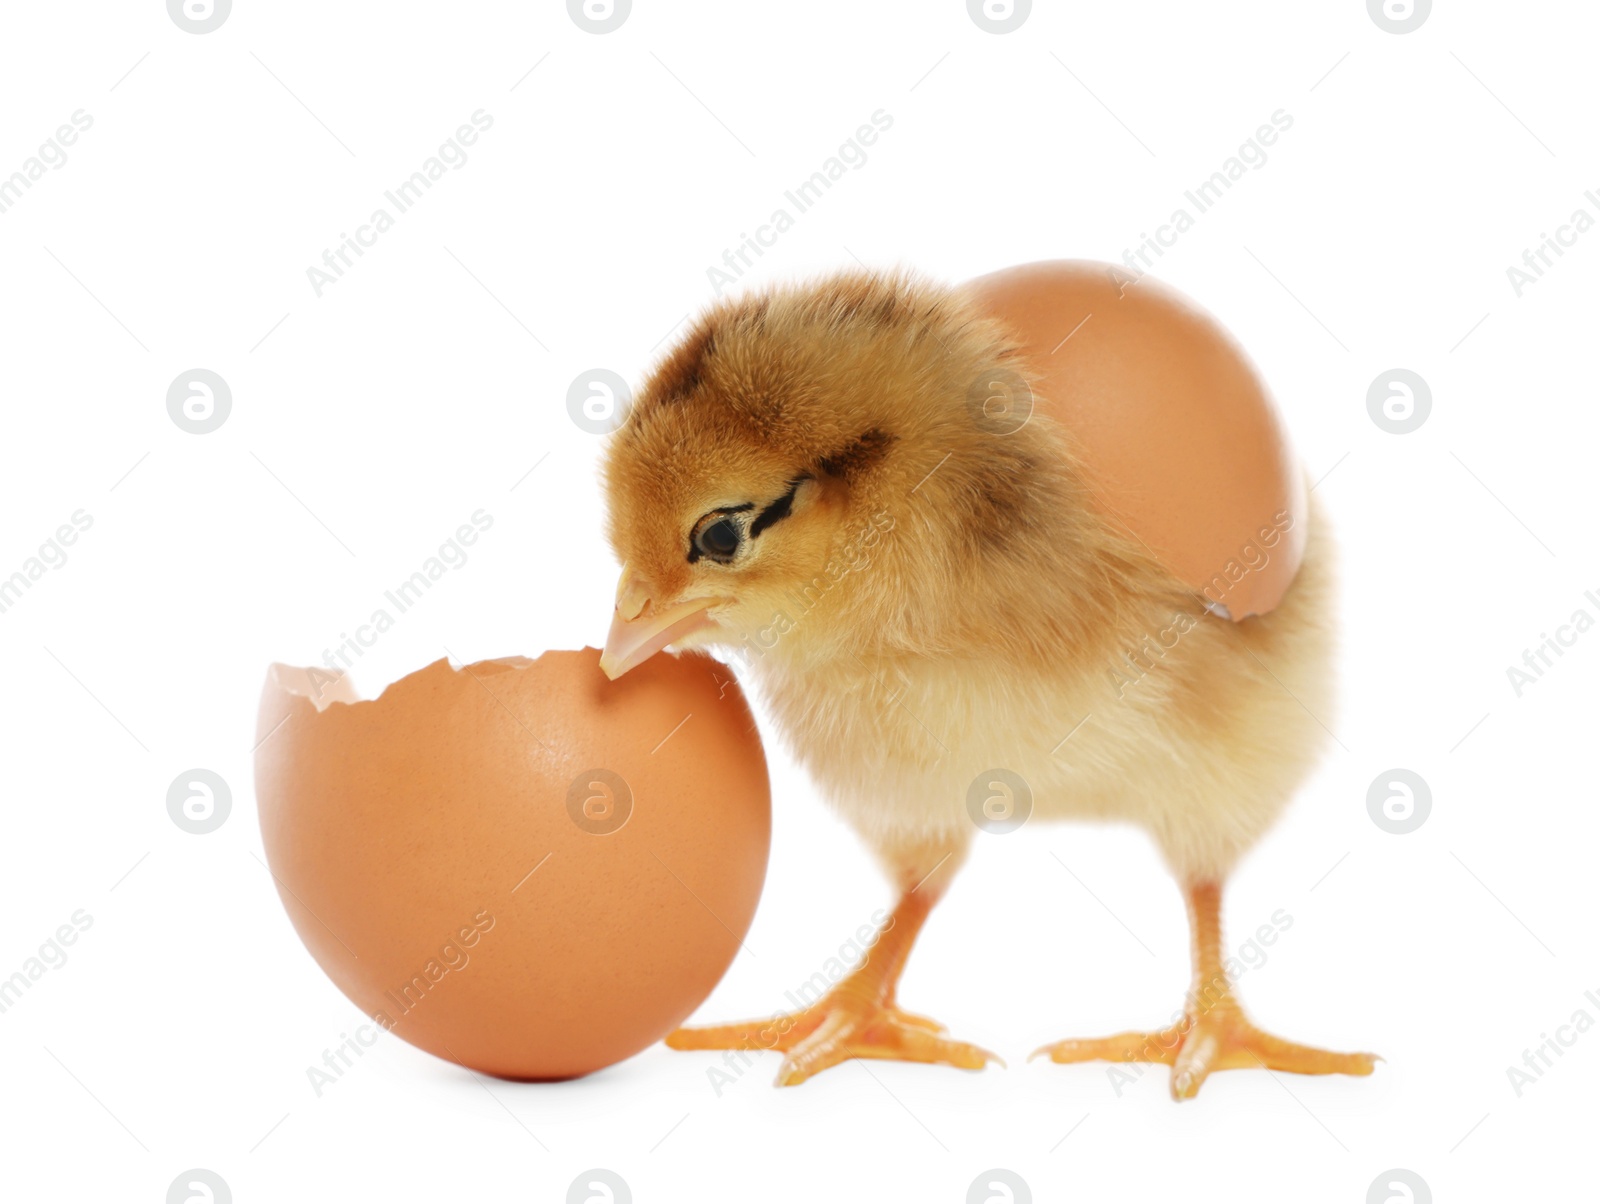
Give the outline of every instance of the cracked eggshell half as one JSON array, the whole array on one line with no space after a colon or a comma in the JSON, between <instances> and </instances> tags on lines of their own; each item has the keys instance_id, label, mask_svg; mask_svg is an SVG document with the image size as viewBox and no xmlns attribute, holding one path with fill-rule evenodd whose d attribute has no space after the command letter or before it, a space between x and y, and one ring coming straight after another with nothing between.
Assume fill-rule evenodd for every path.
<instances>
[{"instance_id":1,"label":"cracked eggshell half","mask_svg":"<svg viewBox=\"0 0 1600 1204\"><path fill-rule=\"evenodd\" d=\"M1175 289L1108 263L1063 260L1018 265L971 281L961 287L982 314L999 321L1017 337L1035 396L1027 402L1065 433L1102 510L1146 547L1182 581L1236 621L1270 611L1280 601L1302 560L1307 532L1307 485L1269 391L1245 352L1215 318Z\"/></svg>"},{"instance_id":2,"label":"cracked eggshell half","mask_svg":"<svg viewBox=\"0 0 1600 1204\"><path fill-rule=\"evenodd\" d=\"M592 1072L644 1049L680 1024L711 992L740 948L763 886L771 831L767 766L751 713L729 669L702 653L655 657L619 681L608 681L591 649L479 662L457 670L443 659L393 684L374 701L357 701L346 676L276 665L269 670L259 712L256 789L266 854L284 906L306 947L339 989L379 1025L420 1048L488 1074L523 1080L563 1079Z\"/></svg>"}]
</instances>

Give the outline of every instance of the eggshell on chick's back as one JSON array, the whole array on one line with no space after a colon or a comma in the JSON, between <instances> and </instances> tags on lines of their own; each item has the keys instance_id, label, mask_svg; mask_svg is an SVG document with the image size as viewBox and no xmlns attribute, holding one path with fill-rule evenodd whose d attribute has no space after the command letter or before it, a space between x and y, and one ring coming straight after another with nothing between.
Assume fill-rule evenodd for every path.
<instances>
[{"instance_id":1,"label":"eggshell on chick's back","mask_svg":"<svg viewBox=\"0 0 1600 1204\"><path fill-rule=\"evenodd\" d=\"M729 670L705 655L657 656L615 683L605 679L595 649L476 663L458 671L442 660L395 683L375 701L354 702L345 678L273 665L262 698L256 771L262 837L282 901L307 948L338 987L377 1023L425 1050L497 1076L556 1080L590 1072L642 1050L682 1022L712 990L741 946L764 880L771 831L766 762L749 709Z\"/></svg>"},{"instance_id":2,"label":"eggshell on chick's back","mask_svg":"<svg viewBox=\"0 0 1600 1204\"><path fill-rule=\"evenodd\" d=\"M970 281L964 288L981 310L1019 335L1028 366L1038 376L1036 408L1066 430L1100 506L1147 546L1176 576L1237 619L1268 612L1278 603L1301 562L1306 537L1307 489L1275 404L1245 352L1221 325L1197 304L1147 275L1136 280L1105 263L1052 260L1010 268Z\"/></svg>"}]
</instances>

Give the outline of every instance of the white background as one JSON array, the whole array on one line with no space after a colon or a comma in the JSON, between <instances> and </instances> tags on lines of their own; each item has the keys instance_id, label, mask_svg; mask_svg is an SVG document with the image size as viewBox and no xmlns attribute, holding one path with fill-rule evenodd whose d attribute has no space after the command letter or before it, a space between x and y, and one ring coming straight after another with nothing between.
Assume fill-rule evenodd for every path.
<instances>
[{"instance_id":1,"label":"white background","mask_svg":"<svg viewBox=\"0 0 1600 1204\"><path fill-rule=\"evenodd\" d=\"M638 3L618 32L585 33L556 2L431 5L241 0L215 33L180 31L158 1L7 6L0 46L0 176L21 168L77 109L94 124L0 219L5 405L0 457L0 577L20 569L77 509L94 523L0 620L6 790L0 976L19 969L75 910L94 919L68 954L0 1018L8 1198L159 1202L185 1167L215 1170L239 1201L562 1200L580 1170L612 1168L639 1200L961 1200L981 1170L1010 1168L1042 1199L1363 1200L1380 1171L1410 1168L1440 1201L1562 1197L1593 1134L1600 1032L1588 1032L1518 1098L1506 1071L1600 992L1593 930L1597 633L1589 632L1518 698L1505 671L1600 591L1595 539L1593 331L1600 232L1589 232L1518 298L1505 271L1600 189L1593 125L1592 5L1442 3L1415 33L1383 32L1360 4L1040 4L1016 33L984 32L958 3ZM772 1089L775 1054L717 1095L704 1056L660 1048L570 1085L490 1085L387 1037L319 1099L305 1073L361 1019L297 942L263 866L250 782L255 702L269 661L315 662L480 507L494 528L359 664L365 693L449 651L464 660L600 641L616 572L602 537L595 440L567 418L568 383L598 365L637 382L685 315L712 298L707 271L880 108L894 126L746 275L748 284L853 264L910 265L947 281L1042 257L1121 258L1280 108L1294 126L1160 262L1159 274L1215 311L1257 358L1338 527L1345 571L1340 743L1235 878L1225 906L1234 945L1281 907L1294 924L1240 987L1257 1020L1289 1037L1388 1058L1368 1080L1223 1072L1191 1104L1174 1105L1161 1067L1117 1095L1103 1067L1025 1062L1046 1041L1166 1023L1188 980L1181 899L1144 838L1128 829L1036 826L983 840L913 956L901 997L1010 1061L977 1075L940 1067L845 1064L794 1090ZM869 859L771 740L776 815L769 883L743 953L698 1015L702 1022L768 1014L890 896ZM495 123L448 176L319 299L305 273L479 108ZM166 815L167 785L199 766L232 785L232 817L206 837L181 832ZM1397 365L1426 378L1434 408L1416 433L1386 434L1367 415L1368 384ZM1434 808L1418 832L1394 837L1367 816L1367 786L1395 766L1424 776ZM194 436L168 418L167 386L195 366L226 378L234 407L220 430Z\"/></svg>"}]
</instances>

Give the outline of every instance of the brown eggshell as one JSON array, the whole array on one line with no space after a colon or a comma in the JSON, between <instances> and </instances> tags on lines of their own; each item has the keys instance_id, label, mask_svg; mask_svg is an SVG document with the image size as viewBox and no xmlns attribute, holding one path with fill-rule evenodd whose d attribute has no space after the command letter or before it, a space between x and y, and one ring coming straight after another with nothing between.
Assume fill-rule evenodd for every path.
<instances>
[{"instance_id":1,"label":"brown eggshell","mask_svg":"<svg viewBox=\"0 0 1600 1204\"><path fill-rule=\"evenodd\" d=\"M256 789L266 854L283 903L308 950L340 989L377 1023L418 1047L487 1073L513 1079L559 1079L588 1073L643 1050L683 1021L712 990L741 946L763 885L770 835L769 783L763 751L745 699L728 669L704 654L658 655L615 683L601 673L596 649L481 662L456 671L443 659L393 684L376 701L354 701L347 678L275 664L269 671L259 715Z\"/></svg>"},{"instance_id":2,"label":"brown eggshell","mask_svg":"<svg viewBox=\"0 0 1600 1204\"><path fill-rule=\"evenodd\" d=\"M1131 273L1087 261L1051 261L1013 267L971 281L965 287L984 311L1010 327L1021 339L1029 367L1039 375L1035 405L1068 432L1102 507L1147 545L1176 576L1238 619L1272 610L1297 571L1305 547L1307 502L1305 482L1272 398L1245 353L1217 321L1193 302L1147 275L1131 283Z\"/></svg>"}]
</instances>

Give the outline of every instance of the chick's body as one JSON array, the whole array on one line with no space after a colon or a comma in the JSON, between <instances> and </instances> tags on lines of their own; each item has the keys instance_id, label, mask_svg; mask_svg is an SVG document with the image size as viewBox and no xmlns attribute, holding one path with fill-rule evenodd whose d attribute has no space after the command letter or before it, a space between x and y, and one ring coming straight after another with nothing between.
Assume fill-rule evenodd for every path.
<instances>
[{"instance_id":1,"label":"chick's body","mask_svg":"<svg viewBox=\"0 0 1600 1204\"><path fill-rule=\"evenodd\" d=\"M818 786L868 843L887 856L935 842L961 849L977 829L1008 820L1122 820L1148 830L1180 882L1223 877L1281 813L1327 737L1316 716L1330 717L1327 547L1317 516L1305 567L1271 619L1236 625L1165 593L1131 602L1123 623L1108 620L1094 644L1021 658L1002 632L998 647L970 642L958 655L872 650L804 668L785 662L777 650L746 660L779 730ZM995 770L1005 770L1026 787L1021 798L990 782ZM1044 606L1058 595L1045 578L1032 584Z\"/></svg>"},{"instance_id":2,"label":"chick's body","mask_svg":"<svg viewBox=\"0 0 1600 1204\"><path fill-rule=\"evenodd\" d=\"M776 1047L788 1053L779 1082L794 1083L846 1057L875 1055L980 1067L990 1056L897 1009L894 987L914 937L980 828L1051 819L1129 820L1149 831L1187 895L1196 934L1195 986L1181 1030L1050 1046L1055 1061L1136 1057L1174 1063L1174 1094L1191 1095L1210 1070L1260 1061L1289 1070L1364 1072L1366 1055L1332 1055L1268 1038L1244 1021L1222 971L1217 937L1220 882L1284 807L1320 749L1330 705L1332 554L1315 510L1292 541L1303 562L1269 614L1235 623L1176 571L1104 492L1091 455L1051 401L1052 374L976 290L946 289L901 277L853 274L721 305L706 315L651 379L607 456L611 537L626 566L609 653L618 672L664 642L713 645L755 678L778 729L822 790L875 852L903 894L893 921L864 964L834 992L780 1025L737 1025L675 1034L679 1048ZM995 378L1032 386L1028 413L995 416L986 405ZM1158 321L1148 323L1151 356L1167 355ZM1089 266L1062 266L1078 285ZM1094 354L1088 337L1072 352Z\"/></svg>"}]
</instances>

